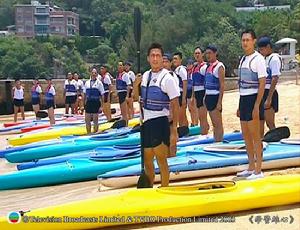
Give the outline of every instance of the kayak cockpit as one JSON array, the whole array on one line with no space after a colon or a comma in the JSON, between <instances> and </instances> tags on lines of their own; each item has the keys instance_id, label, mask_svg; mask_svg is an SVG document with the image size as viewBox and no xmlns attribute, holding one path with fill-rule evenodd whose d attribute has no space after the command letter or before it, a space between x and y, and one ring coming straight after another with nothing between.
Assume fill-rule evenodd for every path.
<instances>
[{"instance_id":1,"label":"kayak cockpit","mask_svg":"<svg viewBox=\"0 0 300 230\"><path fill-rule=\"evenodd\" d=\"M183 185L177 186L161 187L157 189L157 191L163 193L184 195L199 194L199 193L204 194L208 193L225 192L230 191L236 188L236 183L233 181L217 181L215 182L207 182L190 185L186 185L182 186Z\"/></svg>"}]
</instances>

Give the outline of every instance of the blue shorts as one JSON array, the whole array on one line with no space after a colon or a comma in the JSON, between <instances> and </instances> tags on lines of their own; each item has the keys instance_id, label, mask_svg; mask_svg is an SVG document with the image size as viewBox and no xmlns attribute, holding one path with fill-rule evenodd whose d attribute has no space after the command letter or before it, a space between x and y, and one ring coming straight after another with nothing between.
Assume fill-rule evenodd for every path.
<instances>
[{"instance_id":1,"label":"blue shorts","mask_svg":"<svg viewBox=\"0 0 300 230\"><path fill-rule=\"evenodd\" d=\"M219 96L219 94L215 95L206 95L205 98L205 104L208 111L212 111L215 110L218 102Z\"/></svg>"},{"instance_id":2,"label":"blue shorts","mask_svg":"<svg viewBox=\"0 0 300 230\"><path fill-rule=\"evenodd\" d=\"M257 95L258 94L254 94L252 95L240 96L239 104L240 116L240 121L249 121L253 120L252 115L253 109L256 101ZM264 120L264 105L263 100L262 103L260 105L259 112L259 116L260 120Z\"/></svg>"}]
</instances>

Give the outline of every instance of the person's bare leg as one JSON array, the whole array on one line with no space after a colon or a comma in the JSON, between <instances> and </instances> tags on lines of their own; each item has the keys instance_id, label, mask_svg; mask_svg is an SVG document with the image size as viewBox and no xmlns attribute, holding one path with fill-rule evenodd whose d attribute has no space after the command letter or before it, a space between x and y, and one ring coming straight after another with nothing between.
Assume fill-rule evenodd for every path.
<instances>
[{"instance_id":1,"label":"person's bare leg","mask_svg":"<svg viewBox=\"0 0 300 230\"><path fill-rule=\"evenodd\" d=\"M48 111L49 121L51 126L55 124L54 112L54 108L49 108Z\"/></svg>"},{"instance_id":2,"label":"person's bare leg","mask_svg":"<svg viewBox=\"0 0 300 230\"><path fill-rule=\"evenodd\" d=\"M14 107L14 122L17 122L17 114L18 116L19 107L15 106Z\"/></svg>"},{"instance_id":3,"label":"person's bare leg","mask_svg":"<svg viewBox=\"0 0 300 230\"><path fill-rule=\"evenodd\" d=\"M126 101L121 104L120 105L121 111L122 119L126 121L127 125L128 123L127 109L127 105Z\"/></svg>"},{"instance_id":4,"label":"person's bare leg","mask_svg":"<svg viewBox=\"0 0 300 230\"><path fill-rule=\"evenodd\" d=\"M78 114L79 98L77 98L74 106L74 113L77 114Z\"/></svg>"},{"instance_id":5,"label":"person's bare leg","mask_svg":"<svg viewBox=\"0 0 300 230\"><path fill-rule=\"evenodd\" d=\"M97 114L93 114L93 118L94 130L93 129L94 133L96 133L98 132L99 125L98 122L98 114L96 113Z\"/></svg>"},{"instance_id":6,"label":"person's bare leg","mask_svg":"<svg viewBox=\"0 0 300 230\"><path fill-rule=\"evenodd\" d=\"M168 158L171 157L175 157L177 152L177 143L171 143L170 141L170 144L168 154ZM174 131L173 130L170 126L170 132L171 132L170 134L172 135Z\"/></svg>"},{"instance_id":7,"label":"person's bare leg","mask_svg":"<svg viewBox=\"0 0 300 230\"><path fill-rule=\"evenodd\" d=\"M260 135L262 139L264 136L264 132L265 120L261 120L258 122L260 122L259 126L261 127L259 127L260 131Z\"/></svg>"},{"instance_id":8,"label":"person's bare leg","mask_svg":"<svg viewBox=\"0 0 300 230\"><path fill-rule=\"evenodd\" d=\"M103 111L107 119L107 120L111 120L111 114L110 103L106 102L108 103L104 103L103 107Z\"/></svg>"},{"instance_id":9,"label":"person's bare leg","mask_svg":"<svg viewBox=\"0 0 300 230\"><path fill-rule=\"evenodd\" d=\"M252 137L251 136L250 129L249 131L248 125L246 121L241 121L241 128L243 136L243 138L245 142L247 153L249 162L248 171L252 171L255 170L254 148L253 141Z\"/></svg>"},{"instance_id":10,"label":"person's bare leg","mask_svg":"<svg viewBox=\"0 0 300 230\"><path fill-rule=\"evenodd\" d=\"M89 113L85 113L85 120L86 126L87 134L91 134L91 114Z\"/></svg>"},{"instance_id":11,"label":"person's bare leg","mask_svg":"<svg viewBox=\"0 0 300 230\"><path fill-rule=\"evenodd\" d=\"M154 162L153 164L154 156L154 152L152 148L145 148L144 151L144 156L145 172L149 179L151 187L152 185L153 187L155 175Z\"/></svg>"},{"instance_id":12,"label":"person's bare leg","mask_svg":"<svg viewBox=\"0 0 300 230\"><path fill-rule=\"evenodd\" d=\"M65 114L69 114L69 104L66 104L65 107Z\"/></svg>"},{"instance_id":13,"label":"person's bare leg","mask_svg":"<svg viewBox=\"0 0 300 230\"><path fill-rule=\"evenodd\" d=\"M196 106L194 100L188 99L188 109L190 114L192 125L196 126L198 124L198 120Z\"/></svg>"},{"instance_id":14,"label":"person's bare leg","mask_svg":"<svg viewBox=\"0 0 300 230\"><path fill-rule=\"evenodd\" d=\"M188 122L186 114L186 106L181 106L179 109L179 126L188 126Z\"/></svg>"},{"instance_id":15,"label":"person's bare leg","mask_svg":"<svg viewBox=\"0 0 300 230\"><path fill-rule=\"evenodd\" d=\"M255 173L258 174L261 172L262 160L262 153L263 149L262 146L262 142L259 129L260 129L260 125L258 120L253 120L248 122L248 126L253 142L255 157L256 162Z\"/></svg>"},{"instance_id":16,"label":"person's bare leg","mask_svg":"<svg viewBox=\"0 0 300 230\"><path fill-rule=\"evenodd\" d=\"M209 130L209 125L207 117L207 110L205 106L201 106L198 110L199 120L200 121L201 133L203 135L207 135Z\"/></svg>"},{"instance_id":17,"label":"person's bare leg","mask_svg":"<svg viewBox=\"0 0 300 230\"><path fill-rule=\"evenodd\" d=\"M38 105L33 105L33 110L35 113L36 115L37 113L40 109L40 105L36 104ZM41 118L37 117L36 116L36 120L41 120Z\"/></svg>"},{"instance_id":18,"label":"person's bare leg","mask_svg":"<svg viewBox=\"0 0 300 230\"><path fill-rule=\"evenodd\" d=\"M160 144L160 145L154 148L153 148L158 165L160 170L161 180L161 186L163 187L167 187L169 184L169 169L167 160L168 150L168 146L167 146L164 144Z\"/></svg>"},{"instance_id":19,"label":"person's bare leg","mask_svg":"<svg viewBox=\"0 0 300 230\"><path fill-rule=\"evenodd\" d=\"M213 125L213 131L215 142L221 142L223 141L224 129L223 130L222 116L221 112L215 109L215 110L209 112L210 117Z\"/></svg>"},{"instance_id":20,"label":"person's bare leg","mask_svg":"<svg viewBox=\"0 0 300 230\"><path fill-rule=\"evenodd\" d=\"M273 108L272 107L269 109L265 110L265 118L267 126L269 129L270 130L274 129L276 128L275 123L275 112Z\"/></svg>"},{"instance_id":21,"label":"person's bare leg","mask_svg":"<svg viewBox=\"0 0 300 230\"><path fill-rule=\"evenodd\" d=\"M25 117L24 106L22 106L20 107L20 111L22 119L23 120L25 120Z\"/></svg>"},{"instance_id":22,"label":"person's bare leg","mask_svg":"<svg viewBox=\"0 0 300 230\"><path fill-rule=\"evenodd\" d=\"M73 104L71 104L71 114L75 114L75 103Z\"/></svg>"}]
</instances>

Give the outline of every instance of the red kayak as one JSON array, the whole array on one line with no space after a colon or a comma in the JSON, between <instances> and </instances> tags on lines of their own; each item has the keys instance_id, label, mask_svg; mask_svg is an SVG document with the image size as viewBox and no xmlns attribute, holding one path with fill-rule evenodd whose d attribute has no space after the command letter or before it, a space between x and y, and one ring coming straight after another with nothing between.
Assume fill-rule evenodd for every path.
<instances>
[{"instance_id":1,"label":"red kayak","mask_svg":"<svg viewBox=\"0 0 300 230\"><path fill-rule=\"evenodd\" d=\"M23 133L29 132L40 129L48 128L51 126L48 124L44 124L42 125L37 125L30 127L22 128L21 131Z\"/></svg>"},{"instance_id":2,"label":"red kayak","mask_svg":"<svg viewBox=\"0 0 300 230\"><path fill-rule=\"evenodd\" d=\"M32 121L21 121L19 122L14 122L4 123L3 125L5 128L14 126L24 124Z\"/></svg>"}]
</instances>

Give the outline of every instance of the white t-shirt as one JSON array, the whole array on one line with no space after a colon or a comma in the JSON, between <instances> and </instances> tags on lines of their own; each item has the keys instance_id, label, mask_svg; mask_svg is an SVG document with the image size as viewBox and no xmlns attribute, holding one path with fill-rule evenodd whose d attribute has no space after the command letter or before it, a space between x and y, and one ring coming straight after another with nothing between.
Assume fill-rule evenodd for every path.
<instances>
[{"instance_id":1,"label":"white t-shirt","mask_svg":"<svg viewBox=\"0 0 300 230\"><path fill-rule=\"evenodd\" d=\"M93 82L93 85L91 81L91 80L86 81L85 86L83 89L83 91L86 95L86 89L89 88L94 88L98 89L101 95L105 94L104 93L104 88L102 82L98 79L97 79Z\"/></svg>"},{"instance_id":2,"label":"white t-shirt","mask_svg":"<svg viewBox=\"0 0 300 230\"><path fill-rule=\"evenodd\" d=\"M241 61L240 60L239 68L248 68L249 70L249 63L251 60L251 63L250 70L258 74L258 79L263 78L267 76L265 60L263 56L259 53L256 51L253 54L246 56L243 62L243 57ZM243 96L256 94L258 93L258 89L246 89L240 88L240 95ZM253 57L256 56L255 58Z\"/></svg>"},{"instance_id":3,"label":"white t-shirt","mask_svg":"<svg viewBox=\"0 0 300 230\"><path fill-rule=\"evenodd\" d=\"M64 89L66 90L66 87L68 85L74 85L76 90L78 89L77 83L73 78L70 82L68 79L66 80L65 81ZM77 95L77 92L68 92L66 91L66 96L73 96Z\"/></svg>"},{"instance_id":4,"label":"white t-shirt","mask_svg":"<svg viewBox=\"0 0 300 230\"><path fill-rule=\"evenodd\" d=\"M187 81L188 77L187 71L185 66L181 65L179 66L175 69L174 73L179 76L182 80L183 81ZM182 90L184 89L180 88L180 92L184 91Z\"/></svg>"},{"instance_id":5,"label":"white t-shirt","mask_svg":"<svg viewBox=\"0 0 300 230\"><path fill-rule=\"evenodd\" d=\"M84 84L82 80L78 79L79 80L75 82L77 82L77 90L81 89L82 91L84 87Z\"/></svg>"},{"instance_id":6,"label":"white t-shirt","mask_svg":"<svg viewBox=\"0 0 300 230\"><path fill-rule=\"evenodd\" d=\"M56 94L56 93L55 89L53 85L51 85L51 86L47 92L53 95L54 97Z\"/></svg>"},{"instance_id":7,"label":"white t-shirt","mask_svg":"<svg viewBox=\"0 0 300 230\"><path fill-rule=\"evenodd\" d=\"M281 74L281 67L282 65L281 60L278 53L273 53L271 54L265 58L266 62L266 66L270 68L272 72L272 76L280 76ZM266 89L270 89L271 85L266 83L265 88Z\"/></svg>"},{"instance_id":8,"label":"white t-shirt","mask_svg":"<svg viewBox=\"0 0 300 230\"><path fill-rule=\"evenodd\" d=\"M130 70L130 71L126 73L128 74L130 81L131 79L131 81L132 86L134 82L136 78L136 77L134 72Z\"/></svg>"},{"instance_id":9,"label":"white t-shirt","mask_svg":"<svg viewBox=\"0 0 300 230\"><path fill-rule=\"evenodd\" d=\"M225 72L225 67L223 63L219 61L218 60L218 65L217 63L213 70L213 75L219 79L219 71L220 67L223 67ZM219 94L219 90L210 90L206 89L205 93L208 95L215 95ZM207 70L207 65L205 65L204 73L204 75Z\"/></svg>"},{"instance_id":10,"label":"white t-shirt","mask_svg":"<svg viewBox=\"0 0 300 230\"><path fill-rule=\"evenodd\" d=\"M106 84L111 85L112 84L111 80L111 76L108 72L106 73L105 74L103 78L103 82Z\"/></svg>"},{"instance_id":11,"label":"white t-shirt","mask_svg":"<svg viewBox=\"0 0 300 230\"><path fill-rule=\"evenodd\" d=\"M161 86L162 91L168 95L170 99L171 100L175 98L180 96L180 90L178 85L174 78L175 77L171 75L168 70L164 69L162 69L162 70L156 73L152 72L151 79L149 85L150 86ZM155 111L144 109L143 108L144 114L144 121L145 121L159 117L165 116L169 116L169 110L164 108L162 111ZM142 79L141 86L147 87L148 79L150 71L151 70L147 71L143 74Z\"/></svg>"},{"instance_id":12,"label":"white t-shirt","mask_svg":"<svg viewBox=\"0 0 300 230\"><path fill-rule=\"evenodd\" d=\"M40 85L38 85L35 87L35 91L38 93L42 93L42 89ZM33 87L34 87L34 86L33 85Z\"/></svg>"},{"instance_id":13,"label":"white t-shirt","mask_svg":"<svg viewBox=\"0 0 300 230\"><path fill-rule=\"evenodd\" d=\"M129 76L128 73L124 72L123 71L122 79L125 83L126 81L127 86L131 85L131 81ZM119 92L124 92L125 91L126 93L127 90L128 89L124 90L116 90Z\"/></svg>"},{"instance_id":14,"label":"white t-shirt","mask_svg":"<svg viewBox=\"0 0 300 230\"><path fill-rule=\"evenodd\" d=\"M199 73L200 71L200 74L204 76L205 75L206 67L207 69L207 65L205 62L200 68ZM194 91L199 91L204 90L204 86L193 86Z\"/></svg>"},{"instance_id":15,"label":"white t-shirt","mask_svg":"<svg viewBox=\"0 0 300 230\"><path fill-rule=\"evenodd\" d=\"M13 89L13 96L14 94L13 98L19 100L25 99L24 98L24 89L22 85L20 88L21 89L17 89L15 86Z\"/></svg>"}]
</instances>

